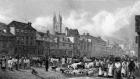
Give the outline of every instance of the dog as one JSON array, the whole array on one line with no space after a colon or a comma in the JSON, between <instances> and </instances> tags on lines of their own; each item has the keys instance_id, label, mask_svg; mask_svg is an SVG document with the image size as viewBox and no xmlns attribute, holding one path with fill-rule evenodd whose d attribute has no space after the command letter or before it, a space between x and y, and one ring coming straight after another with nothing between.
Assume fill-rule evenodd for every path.
<instances>
[{"instance_id":1,"label":"dog","mask_svg":"<svg viewBox=\"0 0 140 79\"><path fill-rule=\"evenodd\" d=\"M37 75L39 73L34 69L32 67L32 72L30 72L34 75Z\"/></svg>"}]
</instances>

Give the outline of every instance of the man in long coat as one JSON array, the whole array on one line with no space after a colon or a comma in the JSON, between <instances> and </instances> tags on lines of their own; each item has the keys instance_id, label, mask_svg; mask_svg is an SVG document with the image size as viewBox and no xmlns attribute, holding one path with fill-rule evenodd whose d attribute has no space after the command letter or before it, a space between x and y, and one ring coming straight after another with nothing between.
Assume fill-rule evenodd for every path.
<instances>
[{"instance_id":1,"label":"man in long coat","mask_svg":"<svg viewBox=\"0 0 140 79\"><path fill-rule=\"evenodd\" d=\"M49 65L48 57L46 55L45 66L46 71L48 71Z\"/></svg>"},{"instance_id":2,"label":"man in long coat","mask_svg":"<svg viewBox=\"0 0 140 79\"><path fill-rule=\"evenodd\" d=\"M3 56L1 62L1 69L5 71L6 67L6 60L5 56Z\"/></svg>"}]
</instances>

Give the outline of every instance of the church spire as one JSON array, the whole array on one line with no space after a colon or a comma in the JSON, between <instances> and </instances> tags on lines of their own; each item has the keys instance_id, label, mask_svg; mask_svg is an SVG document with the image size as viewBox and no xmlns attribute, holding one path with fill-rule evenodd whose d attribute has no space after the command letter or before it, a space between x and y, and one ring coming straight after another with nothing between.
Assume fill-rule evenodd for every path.
<instances>
[{"instance_id":1,"label":"church spire","mask_svg":"<svg viewBox=\"0 0 140 79\"><path fill-rule=\"evenodd\" d=\"M60 13L60 11L58 15L57 16L54 12L53 21L53 25L54 33L58 32L56 33L62 33L62 17Z\"/></svg>"},{"instance_id":2,"label":"church spire","mask_svg":"<svg viewBox=\"0 0 140 79\"><path fill-rule=\"evenodd\" d=\"M59 24L60 28L59 26L60 30L60 33L62 33L62 17L60 13L59 14Z\"/></svg>"},{"instance_id":3,"label":"church spire","mask_svg":"<svg viewBox=\"0 0 140 79\"><path fill-rule=\"evenodd\" d=\"M56 13L54 11L53 20L53 27L54 35L57 29L57 20Z\"/></svg>"}]
</instances>

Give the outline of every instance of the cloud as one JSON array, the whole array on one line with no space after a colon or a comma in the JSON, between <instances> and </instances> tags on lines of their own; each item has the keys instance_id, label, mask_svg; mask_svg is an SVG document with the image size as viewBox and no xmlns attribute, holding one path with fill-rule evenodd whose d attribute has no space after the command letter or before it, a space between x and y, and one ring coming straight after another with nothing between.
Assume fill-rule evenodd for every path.
<instances>
[{"instance_id":1,"label":"cloud","mask_svg":"<svg viewBox=\"0 0 140 79\"><path fill-rule=\"evenodd\" d=\"M46 32L46 30L51 30L51 33L53 28L52 17L53 19L52 14L55 11L59 11L62 13L63 19L63 25L68 27L71 28L77 28L81 34L85 32L89 32L91 35L96 36L100 36L106 38L113 38L123 40L128 40L133 38L133 40L135 35L134 16L136 14L140 14L140 1L136 0L110 0L55 0L51 1L47 0L18 0L20 1L15 0L11 1L7 0L3 1L4 0L0 0L0 22L8 23L12 20L16 20L18 21L20 20L24 22L25 19L33 22L33 27L34 27L39 31Z\"/></svg>"},{"instance_id":2,"label":"cloud","mask_svg":"<svg viewBox=\"0 0 140 79\"><path fill-rule=\"evenodd\" d=\"M87 25L87 20L86 19L87 13L85 12L79 13L81 12L71 11L71 13L67 19L66 17L63 21L65 25L66 24L67 27L73 28L83 27L86 23ZM80 26L81 25L83 26ZM79 28L79 29L80 29L81 28Z\"/></svg>"},{"instance_id":3,"label":"cloud","mask_svg":"<svg viewBox=\"0 0 140 79\"><path fill-rule=\"evenodd\" d=\"M6 15L11 14L12 14L12 11L11 10L7 10L0 8L0 22L8 23L11 22L12 18L11 18Z\"/></svg>"},{"instance_id":4,"label":"cloud","mask_svg":"<svg viewBox=\"0 0 140 79\"><path fill-rule=\"evenodd\" d=\"M88 20L87 22L87 16L91 13L86 12L82 12L80 13L75 11L71 12L70 16L66 19L65 19L64 23L69 26L69 27L74 28L74 27L80 30L80 32L88 32L93 35L97 36L108 37L119 38L117 39L125 40L126 38L130 38L135 36L129 36L132 35L134 35L135 31L134 30L135 27L134 24L130 24L133 23L130 21L134 20L134 15L139 14L140 12L140 1L137 2L134 3L136 4L129 6L125 7L116 9L115 10L111 12L104 10L99 11L96 15L92 15L94 16L89 19L91 19L90 23ZM119 32L125 33L122 35L125 35L123 38ZM123 32L124 31L120 29L130 30L129 31ZM132 27L133 29L133 30L131 29ZM131 35L127 35L129 34L130 34ZM130 33L134 33L132 34ZM78 17L80 18L77 18ZM134 26L131 26L132 25Z\"/></svg>"},{"instance_id":5,"label":"cloud","mask_svg":"<svg viewBox=\"0 0 140 79\"><path fill-rule=\"evenodd\" d=\"M118 32L123 28L127 28L130 24L130 17L131 19L132 15L134 15L138 8L133 6L135 6L138 4L135 4L135 5L127 7L117 9L116 11L111 12L104 10L100 11L96 14L94 15L86 11L78 11L72 10L69 16L65 17L63 17L63 23L65 26L66 27L73 28L77 28L81 34L85 32L89 32L90 34L94 36L111 37L118 38L116 37L121 37L121 35L116 32ZM41 16L43 17L37 17L33 23L34 27L39 30L42 31L46 31L48 29L52 30L52 18L54 17L49 16L45 17ZM92 15L92 17L88 17L90 16ZM117 35L114 35L115 34Z\"/></svg>"},{"instance_id":6,"label":"cloud","mask_svg":"<svg viewBox=\"0 0 140 79\"><path fill-rule=\"evenodd\" d=\"M33 27L37 29L39 31L46 32L48 30L52 30L52 17L48 16L46 17L40 16L42 17L37 17L33 23Z\"/></svg>"},{"instance_id":7,"label":"cloud","mask_svg":"<svg viewBox=\"0 0 140 79\"><path fill-rule=\"evenodd\" d=\"M0 22L9 23L10 20L11 22L10 18L9 18L5 16L0 14Z\"/></svg>"}]
</instances>

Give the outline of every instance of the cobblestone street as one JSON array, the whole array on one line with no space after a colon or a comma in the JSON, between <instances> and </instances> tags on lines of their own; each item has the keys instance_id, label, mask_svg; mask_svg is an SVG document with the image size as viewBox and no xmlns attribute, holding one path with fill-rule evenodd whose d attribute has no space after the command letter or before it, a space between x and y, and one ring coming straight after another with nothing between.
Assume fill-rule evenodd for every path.
<instances>
[{"instance_id":1,"label":"cobblestone street","mask_svg":"<svg viewBox=\"0 0 140 79\"><path fill-rule=\"evenodd\" d=\"M75 78L68 78L71 79L107 79L109 78L105 78L93 77L77 77ZM111 78L110 77L110 79L111 79Z\"/></svg>"},{"instance_id":2,"label":"cobblestone street","mask_svg":"<svg viewBox=\"0 0 140 79\"><path fill-rule=\"evenodd\" d=\"M37 75L33 75L31 72L31 70L26 70L12 71L8 71L8 70L4 72L2 70L2 73L6 73L6 75L8 75L12 77L14 79L108 79L108 78L94 77L78 77L68 78L63 75L60 73L53 71L46 72L43 68L33 68L39 73ZM140 79L140 78L136 78L136 79Z\"/></svg>"},{"instance_id":3,"label":"cobblestone street","mask_svg":"<svg viewBox=\"0 0 140 79\"><path fill-rule=\"evenodd\" d=\"M59 73L52 71L47 72L42 68L35 68L35 70L39 73L37 75L33 75L31 72L31 70L26 70L12 71L8 71L8 70L4 72L2 70L2 73L5 73L12 77L14 79L65 79L65 77L60 73Z\"/></svg>"},{"instance_id":4,"label":"cobblestone street","mask_svg":"<svg viewBox=\"0 0 140 79\"><path fill-rule=\"evenodd\" d=\"M112 78L106 78L94 77L77 77L75 78L68 78L71 79L114 79ZM126 79L128 78L124 78L122 79ZM136 79L140 79L140 78L136 78Z\"/></svg>"}]
</instances>

